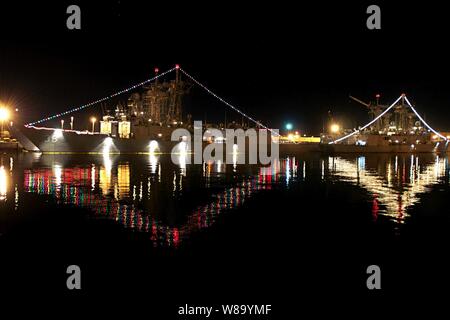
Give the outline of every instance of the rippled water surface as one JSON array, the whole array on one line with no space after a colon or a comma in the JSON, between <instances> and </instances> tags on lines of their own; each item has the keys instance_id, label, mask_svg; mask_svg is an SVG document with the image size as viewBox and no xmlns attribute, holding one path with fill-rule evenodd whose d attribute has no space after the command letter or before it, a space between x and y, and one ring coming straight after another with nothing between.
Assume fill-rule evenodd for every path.
<instances>
[{"instance_id":1,"label":"rippled water surface","mask_svg":"<svg viewBox=\"0 0 450 320\"><path fill-rule=\"evenodd\" d=\"M229 165L220 162L191 165L183 162L179 165L172 164L170 157L150 155L128 156L106 155L101 156L28 154L24 155L5 155L1 156L0 179L0 206L2 214L2 233L7 232L8 217L17 216L25 208L34 206L36 201L45 203L49 201L61 206L68 205L89 210L91 219L109 219L129 230L146 233L154 246L175 247L200 230L207 229L228 212L238 209L246 201L251 201L255 194L265 191L266 197L271 198L270 190L274 188L289 193L291 187L303 184L332 186L342 184L341 191L350 185L356 186L352 193L364 195L370 207L370 212L359 212L360 216L371 214L374 224L379 216L386 217L395 224L407 224L413 208L419 204L424 194L439 193L439 189L448 188L448 158L431 155L381 155L333 157L309 156L286 157L269 166ZM26 200L29 194L40 195L32 201ZM347 199L338 205L345 206Z\"/></svg>"},{"instance_id":2,"label":"rippled water surface","mask_svg":"<svg viewBox=\"0 0 450 320\"><path fill-rule=\"evenodd\" d=\"M59 288L65 283L65 267L75 262L88 272L90 289L113 291L119 288L144 288L158 286L158 291L152 291L157 301L163 295L178 293L182 297L191 295L193 288L202 288L199 299L206 299L212 291L216 295L237 294L276 298L286 283L311 290L328 290L344 286L354 290L365 289L365 267L374 263L383 266L385 286L403 289L408 286L416 287L409 279L424 279L426 285L443 283L438 279L430 281L430 275L438 277L444 270L450 223L448 208L449 190L449 169L447 158L434 155L397 155L393 154L329 156L312 154L285 157L269 166L224 164L220 162L191 165L181 159L180 164L173 164L169 155L89 155L3 154L0 158L0 248L4 254L2 277L17 287L19 279L24 287L37 279L44 286ZM27 269L30 264L45 276L35 278Z\"/></svg>"}]
</instances>

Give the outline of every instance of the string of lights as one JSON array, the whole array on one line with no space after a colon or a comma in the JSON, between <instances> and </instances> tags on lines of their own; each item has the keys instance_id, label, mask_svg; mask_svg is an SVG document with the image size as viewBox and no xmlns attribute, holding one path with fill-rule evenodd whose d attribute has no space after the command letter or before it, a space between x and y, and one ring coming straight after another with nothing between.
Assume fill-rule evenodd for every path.
<instances>
[{"instance_id":1,"label":"string of lights","mask_svg":"<svg viewBox=\"0 0 450 320\"><path fill-rule=\"evenodd\" d=\"M330 144L334 144L341 141L346 139L358 133L368 127L374 123L383 116L392 108L393 108L396 103L404 96L402 94L395 102L391 104L388 108L375 118L364 126L353 132L342 137L331 142L328 143Z\"/></svg>"},{"instance_id":2,"label":"string of lights","mask_svg":"<svg viewBox=\"0 0 450 320\"><path fill-rule=\"evenodd\" d=\"M83 131L79 130L74 130L58 128L44 127L40 126L36 126L27 124L26 127L38 130L58 131L63 132L69 132L79 134L94 135L98 134L99 135L103 134L99 132L93 132L86 130Z\"/></svg>"},{"instance_id":3,"label":"string of lights","mask_svg":"<svg viewBox=\"0 0 450 320\"><path fill-rule=\"evenodd\" d=\"M216 94L203 84L177 65L177 66L153 77L127 88L116 92L107 96L66 111L44 118L34 122L30 122L24 126L31 127L36 129L40 129L45 127L37 127L34 125L47 121L52 120L97 104L125 93L142 86L178 69L196 84L221 102L257 125L279 136L277 132L269 128L245 113L238 108ZM408 105L419 119L427 128L438 136L446 141L450 140L432 128L420 115L415 109L405 95L401 95L385 110L381 114L362 127L348 134L328 143L331 145L344 140L358 133L371 125L386 114L402 98L404 98ZM47 128L53 130L55 128Z\"/></svg>"},{"instance_id":4,"label":"string of lights","mask_svg":"<svg viewBox=\"0 0 450 320\"><path fill-rule=\"evenodd\" d=\"M180 67L180 71L193 81L193 82L220 101L232 109L248 119L253 122L257 125L260 126L265 129L278 136L280 135L275 131L267 127L260 122L254 119L250 116L246 114L216 94L209 89Z\"/></svg>"},{"instance_id":5,"label":"string of lights","mask_svg":"<svg viewBox=\"0 0 450 320\"><path fill-rule=\"evenodd\" d=\"M407 97L405 95L405 100L409 106L415 114L419 119L427 128L438 136L446 141L449 140L449 139L441 134L435 130L422 118L409 101Z\"/></svg>"},{"instance_id":6,"label":"string of lights","mask_svg":"<svg viewBox=\"0 0 450 320\"><path fill-rule=\"evenodd\" d=\"M177 67L173 68L155 76L152 78L143 81L139 83L127 88L114 93L107 96L85 104L76 108L71 109L39 120L34 122L29 123L25 125L26 127L33 126L40 123L58 118L74 112L76 112L86 108L97 104L125 93L135 89L155 80L177 69Z\"/></svg>"}]
</instances>

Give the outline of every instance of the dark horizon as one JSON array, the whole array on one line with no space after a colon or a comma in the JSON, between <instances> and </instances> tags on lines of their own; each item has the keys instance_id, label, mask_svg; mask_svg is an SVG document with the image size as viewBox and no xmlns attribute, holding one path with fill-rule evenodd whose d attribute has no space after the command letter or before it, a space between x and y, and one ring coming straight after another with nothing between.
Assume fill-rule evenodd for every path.
<instances>
[{"instance_id":1,"label":"dark horizon","mask_svg":"<svg viewBox=\"0 0 450 320\"><path fill-rule=\"evenodd\" d=\"M443 41L446 31L444 11L427 9L415 4L379 4L382 10L382 30L368 31L365 24L367 4L302 5L299 9L286 3L274 8L267 6L244 6L236 3L208 6L197 4L171 6L114 1L93 4L81 1L82 27L81 31L68 31L65 26L65 8L71 3L27 5L1 4L0 11L9 13L0 22L0 100L9 102L21 110L20 114L24 122L34 121L49 115L70 109L112 93L151 77L155 66L164 71L178 64L221 96L269 126L279 128L289 121L302 132L314 134L321 132L328 110L349 128L364 124L369 118L365 109L347 98L351 94L363 100L373 100L376 93L382 94L381 102L389 104L404 91L431 125L438 130L450 130L450 119L442 116L450 102L450 96L446 92L448 67L445 63L449 50ZM189 99L193 119L210 119L218 122L223 120L226 108L196 87ZM240 116L227 109L227 119L240 121ZM90 113L101 111L98 105Z\"/></svg>"}]
</instances>

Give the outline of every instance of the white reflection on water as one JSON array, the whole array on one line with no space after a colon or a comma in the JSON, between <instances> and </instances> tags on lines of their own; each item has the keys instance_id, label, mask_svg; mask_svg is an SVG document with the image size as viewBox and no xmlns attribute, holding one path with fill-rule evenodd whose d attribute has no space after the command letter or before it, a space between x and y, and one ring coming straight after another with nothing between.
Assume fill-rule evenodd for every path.
<instances>
[{"instance_id":1,"label":"white reflection on water","mask_svg":"<svg viewBox=\"0 0 450 320\"><path fill-rule=\"evenodd\" d=\"M53 195L59 203L70 204L91 209L96 217L108 217L127 228L148 233L155 246L176 246L184 239L190 237L192 233L211 226L225 211L237 208L257 192L271 189L273 185L289 183L297 174L297 160L293 158L274 162L272 166L260 167L237 167L243 173L226 175L228 167L223 163L212 162L204 163L203 169L189 165L189 173L186 177L170 163L161 163L157 161L145 169L140 171L139 164L132 167L133 162L119 162L114 164L109 155L104 155L94 171L92 163L86 165L42 167L33 168L24 170L24 187L26 192ZM196 192L212 185L210 197L200 199L184 212L179 203L173 210L181 212L184 218L177 223L168 223L158 217L182 197L183 179L187 179L187 191ZM167 188L173 184L173 196L168 197ZM98 184L92 189L93 180ZM291 177L286 180L285 173ZM195 183L190 175L194 175Z\"/></svg>"},{"instance_id":2,"label":"white reflection on water","mask_svg":"<svg viewBox=\"0 0 450 320\"><path fill-rule=\"evenodd\" d=\"M349 182L357 185L369 191L373 197L373 215L381 214L396 219L394 220L402 224L409 215L407 209L415 204L419 201L419 195L425 193L430 192L433 185L440 183L446 173L447 163L447 159L436 157L435 161L421 166L417 156L412 155L411 157L405 156L400 159L396 155L393 161L390 158L375 169L369 169L366 164L366 158L362 156L353 161L337 157L329 157L328 162L328 169L331 175L338 178L341 181Z\"/></svg>"},{"instance_id":3,"label":"white reflection on water","mask_svg":"<svg viewBox=\"0 0 450 320\"><path fill-rule=\"evenodd\" d=\"M216 167L217 165L216 171L217 173L221 173L223 171L222 166L222 162L221 160L217 160L216 163Z\"/></svg>"},{"instance_id":4,"label":"white reflection on water","mask_svg":"<svg viewBox=\"0 0 450 320\"><path fill-rule=\"evenodd\" d=\"M4 201L7 199L8 181L8 176L4 166L2 165L0 168L0 201Z\"/></svg>"},{"instance_id":5,"label":"white reflection on water","mask_svg":"<svg viewBox=\"0 0 450 320\"><path fill-rule=\"evenodd\" d=\"M91 170L91 190L95 190L96 180L96 173L95 164L93 164Z\"/></svg>"},{"instance_id":6,"label":"white reflection on water","mask_svg":"<svg viewBox=\"0 0 450 320\"><path fill-rule=\"evenodd\" d=\"M150 153L149 156L149 166L151 174L156 174L158 168L159 156L155 156L155 155Z\"/></svg>"},{"instance_id":7,"label":"white reflection on water","mask_svg":"<svg viewBox=\"0 0 450 320\"><path fill-rule=\"evenodd\" d=\"M100 166L99 173L99 185L103 193L104 194L108 194L109 191L111 187L111 176L112 164L112 160L109 154L110 153L103 153L103 164L104 165Z\"/></svg>"},{"instance_id":8,"label":"white reflection on water","mask_svg":"<svg viewBox=\"0 0 450 320\"><path fill-rule=\"evenodd\" d=\"M19 185L15 184L15 195L14 204L14 208L17 212L19 205L19 193L18 186Z\"/></svg>"},{"instance_id":9,"label":"white reflection on water","mask_svg":"<svg viewBox=\"0 0 450 320\"><path fill-rule=\"evenodd\" d=\"M117 182L115 182L115 189L117 190L116 199L125 199L129 197L130 195L130 166L127 162L122 164L117 165ZM135 198L136 190L136 186L134 186L133 189L134 198Z\"/></svg>"},{"instance_id":10,"label":"white reflection on water","mask_svg":"<svg viewBox=\"0 0 450 320\"><path fill-rule=\"evenodd\" d=\"M179 162L180 171L181 175L186 175L186 155L185 153L181 153L179 156Z\"/></svg>"},{"instance_id":11,"label":"white reflection on water","mask_svg":"<svg viewBox=\"0 0 450 320\"><path fill-rule=\"evenodd\" d=\"M56 163L53 167L55 183L57 189L60 189L62 180L62 169L61 165L57 164Z\"/></svg>"},{"instance_id":12,"label":"white reflection on water","mask_svg":"<svg viewBox=\"0 0 450 320\"><path fill-rule=\"evenodd\" d=\"M237 168L237 163L239 151L239 149L237 144L233 144L232 160L233 164L233 172L236 172Z\"/></svg>"}]
</instances>

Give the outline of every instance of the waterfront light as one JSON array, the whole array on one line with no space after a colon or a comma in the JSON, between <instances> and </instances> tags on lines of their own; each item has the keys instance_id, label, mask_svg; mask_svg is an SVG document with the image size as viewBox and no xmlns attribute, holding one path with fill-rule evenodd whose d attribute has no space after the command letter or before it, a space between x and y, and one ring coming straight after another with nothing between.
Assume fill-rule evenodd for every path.
<instances>
[{"instance_id":1,"label":"waterfront light","mask_svg":"<svg viewBox=\"0 0 450 320\"><path fill-rule=\"evenodd\" d=\"M3 106L1 106L0 109L0 119L1 121L5 121L9 119L9 113L8 109L7 109Z\"/></svg>"},{"instance_id":2,"label":"waterfront light","mask_svg":"<svg viewBox=\"0 0 450 320\"><path fill-rule=\"evenodd\" d=\"M111 148L113 145L113 139L110 137L106 137L103 142L103 148L102 153L105 154L109 154L111 152Z\"/></svg>"},{"instance_id":3,"label":"waterfront light","mask_svg":"<svg viewBox=\"0 0 450 320\"><path fill-rule=\"evenodd\" d=\"M106 137L104 141L104 145L108 147L111 147L113 143L113 141L111 137Z\"/></svg>"},{"instance_id":4,"label":"waterfront light","mask_svg":"<svg viewBox=\"0 0 450 320\"><path fill-rule=\"evenodd\" d=\"M159 145L157 141L156 140L152 140L151 142L150 140L149 147L149 153L151 154L155 154L155 152L159 149Z\"/></svg>"},{"instance_id":5,"label":"waterfront light","mask_svg":"<svg viewBox=\"0 0 450 320\"><path fill-rule=\"evenodd\" d=\"M62 129L58 129L54 130L52 137L54 142L56 142L58 138L59 139L63 137L63 133Z\"/></svg>"},{"instance_id":6,"label":"waterfront light","mask_svg":"<svg viewBox=\"0 0 450 320\"><path fill-rule=\"evenodd\" d=\"M287 123L285 126L286 130L292 130L293 128L293 124L291 123Z\"/></svg>"},{"instance_id":7,"label":"waterfront light","mask_svg":"<svg viewBox=\"0 0 450 320\"><path fill-rule=\"evenodd\" d=\"M183 155L186 155L188 151L188 144L186 142L182 141L178 144L179 153Z\"/></svg>"},{"instance_id":8,"label":"waterfront light","mask_svg":"<svg viewBox=\"0 0 450 320\"><path fill-rule=\"evenodd\" d=\"M9 113L8 109L4 106L0 106L0 120L1 126L0 131L1 129L0 137L2 140L3 136L3 132L4 122L8 120L9 118Z\"/></svg>"},{"instance_id":9,"label":"waterfront light","mask_svg":"<svg viewBox=\"0 0 450 320\"><path fill-rule=\"evenodd\" d=\"M95 131L95 123L97 119L95 117L91 117L92 127L92 133L96 132Z\"/></svg>"},{"instance_id":10,"label":"waterfront light","mask_svg":"<svg viewBox=\"0 0 450 320\"><path fill-rule=\"evenodd\" d=\"M339 133L340 129L340 126L337 124L332 124L330 127L330 131L333 133Z\"/></svg>"}]
</instances>

